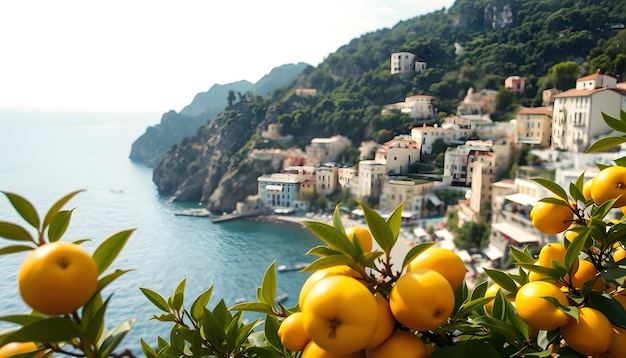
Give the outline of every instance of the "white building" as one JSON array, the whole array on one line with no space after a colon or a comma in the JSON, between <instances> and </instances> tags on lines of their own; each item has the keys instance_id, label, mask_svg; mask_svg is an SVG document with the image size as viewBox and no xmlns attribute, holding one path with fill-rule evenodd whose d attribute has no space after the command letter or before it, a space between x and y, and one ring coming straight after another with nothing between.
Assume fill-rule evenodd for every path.
<instances>
[{"instance_id":1,"label":"white building","mask_svg":"<svg viewBox=\"0 0 626 358\"><path fill-rule=\"evenodd\" d=\"M301 179L299 175L295 174L279 173L269 174L258 177L258 194L261 199L261 204L266 208L276 209L281 208L296 210L302 209L306 207L306 203L295 200L298 193Z\"/></svg>"},{"instance_id":2,"label":"white building","mask_svg":"<svg viewBox=\"0 0 626 358\"><path fill-rule=\"evenodd\" d=\"M419 161L420 157L420 151L418 145L407 135L403 136L398 136L391 140L386 142L376 151L375 160L386 163L387 173L400 174L409 172L409 166L413 163Z\"/></svg>"},{"instance_id":3,"label":"white building","mask_svg":"<svg viewBox=\"0 0 626 358\"><path fill-rule=\"evenodd\" d=\"M333 163L325 163L317 167L315 172L316 178L315 189L316 193L323 195L328 195L332 193L339 188L338 177L338 167Z\"/></svg>"},{"instance_id":4,"label":"white building","mask_svg":"<svg viewBox=\"0 0 626 358\"><path fill-rule=\"evenodd\" d=\"M562 150L581 152L585 151L595 140L610 133L610 129L603 120L602 113L615 117L619 117L620 111L626 109L626 90L617 87L617 79L600 73L579 78L574 89L555 95L554 99L552 133L552 148Z\"/></svg>"},{"instance_id":5,"label":"white building","mask_svg":"<svg viewBox=\"0 0 626 358\"><path fill-rule=\"evenodd\" d=\"M385 105L381 111L381 115L385 115L397 111L409 115L410 118L421 119L431 119L437 117L436 108L436 97L425 95L415 95L406 97L404 102L398 102L393 104Z\"/></svg>"},{"instance_id":6,"label":"white building","mask_svg":"<svg viewBox=\"0 0 626 358\"><path fill-rule=\"evenodd\" d=\"M386 175L387 170L385 162L373 160L359 161L358 174L358 189L356 195L358 198L362 199L366 197L379 197Z\"/></svg>"},{"instance_id":7,"label":"white building","mask_svg":"<svg viewBox=\"0 0 626 358\"><path fill-rule=\"evenodd\" d=\"M391 74L397 74L401 73L414 72L423 73L427 68L427 63L422 60L416 59L416 57L413 53L407 52L398 52L391 55Z\"/></svg>"},{"instance_id":8,"label":"white building","mask_svg":"<svg viewBox=\"0 0 626 358\"><path fill-rule=\"evenodd\" d=\"M457 134L457 130L452 126L447 126L439 127L438 125L432 126L427 126L425 125L420 127L415 127L411 129L411 137L414 142L416 142L422 155L429 155L433 153L433 144L439 139L443 140L446 144L458 139Z\"/></svg>"}]
</instances>

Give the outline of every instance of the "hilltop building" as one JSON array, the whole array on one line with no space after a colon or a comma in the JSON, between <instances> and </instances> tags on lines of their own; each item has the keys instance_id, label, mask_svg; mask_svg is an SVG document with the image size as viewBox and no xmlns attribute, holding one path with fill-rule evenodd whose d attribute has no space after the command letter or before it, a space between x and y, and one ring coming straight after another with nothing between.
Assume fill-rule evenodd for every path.
<instances>
[{"instance_id":1,"label":"hilltop building","mask_svg":"<svg viewBox=\"0 0 626 358\"><path fill-rule=\"evenodd\" d=\"M436 108L436 97L425 95L415 95L406 97L404 102L398 102L393 104L385 105L381 111L382 116L388 114L394 111L398 111L404 114L408 114L410 118L421 119L421 120L428 119L432 119L437 117Z\"/></svg>"},{"instance_id":2,"label":"hilltop building","mask_svg":"<svg viewBox=\"0 0 626 358\"><path fill-rule=\"evenodd\" d=\"M396 52L391 55L391 74L397 74L413 72L423 73L427 68L427 63L424 61L416 58L415 54L408 52Z\"/></svg>"},{"instance_id":3,"label":"hilltop building","mask_svg":"<svg viewBox=\"0 0 626 358\"><path fill-rule=\"evenodd\" d=\"M474 88L469 88L463 101L457 108L457 115L482 114L493 114L496 110L496 97L498 92L494 90L484 89L474 93Z\"/></svg>"},{"instance_id":4,"label":"hilltop building","mask_svg":"<svg viewBox=\"0 0 626 358\"><path fill-rule=\"evenodd\" d=\"M511 92L514 93L521 93L524 91L526 82L527 79L525 77L515 76L510 76L505 79L504 86L506 88Z\"/></svg>"},{"instance_id":5,"label":"hilltop building","mask_svg":"<svg viewBox=\"0 0 626 358\"><path fill-rule=\"evenodd\" d=\"M350 147L352 143L348 138L340 135L336 135L329 138L314 138L311 140L311 144L306 146L307 165L311 165L315 166L325 162L335 162L340 159L340 155L344 153L346 149Z\"/></svg>"},{"instance_id":6,"label":"hilltop building","mask_svg":"<svg viewBox=\"0 0 626 358\"><path fill-rule=\"evenodd\" d=\"M577 79L576 88L566 91L555 96L553 110L552 145L553 149L579 152L583 152L597 139L608 134L612 131L603 120L602 113L615 117L619 117L620 111L626 109L626 90L617 86L617 80L611 76L600 74L593 74Z\"/></svg>"}]
</instances>

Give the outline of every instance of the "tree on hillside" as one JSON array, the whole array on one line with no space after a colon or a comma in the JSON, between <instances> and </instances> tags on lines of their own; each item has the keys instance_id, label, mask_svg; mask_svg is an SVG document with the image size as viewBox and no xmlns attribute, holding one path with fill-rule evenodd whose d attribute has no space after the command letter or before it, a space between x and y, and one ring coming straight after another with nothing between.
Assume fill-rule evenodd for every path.
<instances>
[{"instance_id":1,"label":"tree on hillside","mask_svg":"<svg viewBox=\"0 0 626 358\"><path fill-rule=\"evenodd\" d=\"M229 90L227 100L228 102L228 106L231 107L236 99L235 92L233 90Z\"/></svg>"},{"instance_id":2,"label":"tree on hillside","mask_svg":"<svg viewBox=\"0 0 626 358\"><path fill-rule=\"evenodd\" d=\"M489 241L490 227L488 223L480 222L466 222L456 233L453 240L457 248L462 249L484 248L488 245Z\"/></svg>"},{"instance_id":3,"label":"tree on hillside","mask_svg":"<svg viewBox=\"0 0 626 358\"><path fill-rule=\"evenodd\" d=\"M562 62L553 65L548 71L548 78L551 82L554 87L561 90L567 90L575 87L576 81L579 76L580 72L580 67L576 62L570 61Z\"/></svg>"}]
</instances>

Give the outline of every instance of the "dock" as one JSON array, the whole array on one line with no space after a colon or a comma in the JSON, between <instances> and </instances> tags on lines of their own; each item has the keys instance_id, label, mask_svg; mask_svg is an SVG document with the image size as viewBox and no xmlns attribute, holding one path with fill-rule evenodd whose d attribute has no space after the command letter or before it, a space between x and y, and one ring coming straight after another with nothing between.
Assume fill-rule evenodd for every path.
<instances>
[{"instance_id":1,"label":"dock","mask_svg":"<svg viewBox=\"0 0 626 358\"><path fill-rule=\"evenodd\" d=\"M210 216L210 212L205 208L191 208L193 209L188 209L182 210L175 212L176 217L177 216L182 216L201 217L208 217Z\"/></svg>"}]
</instances>

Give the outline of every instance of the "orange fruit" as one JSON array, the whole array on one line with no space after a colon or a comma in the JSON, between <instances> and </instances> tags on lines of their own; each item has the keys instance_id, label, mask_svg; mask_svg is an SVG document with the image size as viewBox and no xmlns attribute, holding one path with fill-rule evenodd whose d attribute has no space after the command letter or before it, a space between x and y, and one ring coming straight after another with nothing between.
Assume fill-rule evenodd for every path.
<instances>
[{"instance_id":1,"label":"orange fruit","mask_svg":"<svg viewBox=\"0 0 626 358\"><path fill-rule=\"evenodd\" d=\"M438 272L446 278L453 290L459 287L464 281L467 270L463 261L457 254L452 251L438 247L430 247L411 260L407 269L409 271L419 269L430 269Z\"/></svg>"},{"instance_id":2,"label":"orange fruit","mask_svg":"<svg viewBox=\"0 0 626 358\"><path fill-rule=\"evenodd\" d=\"M591 183L590 194L596 204L600 205L609 200L617 198L612 207L615 208L626 206L626 179L626 167L616 166L611 166L603 169L593 178L593 182Z\"/></svg>"},{"instance_id":3,"label":"orange fruit","mask_svg":"<svg viewBox=\"0 0 626 358\"><path fill-rule=\"evenodd\" d=\"M592 262L583 259L579 259L578 270L572 275L571 282L572 286L577 289L581 289L585 283L595 278L597 273L596 269ZM599 278L594 285L593 290L596 291L602 291L603 287L603 282L601 278Z\"/></svg>"},{"instance_id":4,"label":"orange fruit","mask_svg":"<svg viewBox=\"0 0 626 358\"><path fill-rule=\"evenodd\" d=\"M621 358L626 357L626 329L616 326L612 326L612 330L611 341L608 348L607 352L598 355L598 358Z\"/></svg>"},{"instance_id":5,"label":"orange fruit","mask_svg":"<svg viewBox=\"0 0 626 358\"><path fill-rule=\"evenodd\" d=\"M367 358L387 358L391 357L398 358L425 358L429 356L428 348L420 338L414 334L408 331L395 331L390 337L377 347L370 351Z\"/></svg>"},{"instance_id":6,"label":"orange fruit","mask_svg":"<svg viewBox=\"0 0 626 358\"><path fill-rule=\"evenodd\" d=\"M619 261L625 258L626 258L626 249L620 246L618 246L613 253L613 258L615 262Z\"/></svg>"},{"instance_id":7,"label":"orange fruit","mask_svg":"<svg viewBox=\"0 0 626 358\"><path fill-rule=\"evenodd\" d=\"M394 331L396 321L391 311L389 303L387 299L379 293L375 293L374 297L376 301L378 310L378 322L374 333L369 342L365 347L365 349L371 349L377 346L387 339Z\"/></svg>"},{"instance_id":8,"label":"orange fruit","mask_svg":"<svg viewBox=\"0 0 626 358\"><path fill-rule=\"evenodd\" d=\"M446 322L453 310L455 300L454 293L446 278L436 271L424 269L411 270L407 272L398 279L392 289L389 296L390 308L395 318L401 323L412 330L425 331L434 329Z\"/></svg>"},{"instance_id":9,"label":"orange fruit","mask_svg":"<svg viewBox=\"0 0 626 358\"><path fill-rule=\"evenodd\" d=\"M284 347L292 351L302 351L310 339L306 333L302 321L302 312L296 312L285 318L281 323L277 333Z\"/></svg>"},{"instance_id":10,"label":"orange fruit","mask_svg":"<svg viewBox=\"0 0 626 358\"><path fill-rule=\"evenodd\" d=\"M584 355L597 355L606 352L609 348L613 332L613 328L609 320L600 312L590 307L581 307L579 310L579 318L577 322L575 319L570 320L566 325L562 326L560 330L563 338L569 346L577 352Z\"/></svg>"},{"instance_id":11,"label":"orange fruit","mask_svg":"<svg viewBox=\"0 0 626 358\"><path fill-rule=\"evenodd\" d=\"M561 205L539 201L533 206L530 212L530 218L532 223L537 229L546 234L557 234L564 231L570 227L574 219L574 213L571 207L565 205Z\"/></svg>"},{"instance_id":12,"label":"orange fruit","mask_svg":"<svg viewBox=\"0 0 626 358\"><path fill-rule=\"evenodd\" d=\"M300 310L303 310L304 301L311 287L320 280L326 277L337 275L342 275L349 276L355 278L360 278L361 276L357 271L353 269L346 265L338 265L318 270L311 274L303 284L300 290L299 297L299 304Z\"/></svg>"},{"instance_id":13,"label":"orange fruit","mask_svg":"<svg viewBox=\"0 0 626 358\"><path fill-rule=\"evenodd\" d=\"M564 260L566 252L566 249L564 245L560 243L548 243L542 247L539 253L538 258L538 264L541 266L550 268L552 265L552 261L555 261L564 264ZM576 272L579 263L576 261L574 264L573 272Z\"/></svg>"},{"instance_id":14,"label":"orange fruit","mask_svg":"<svg viewBox=\"0 0 626 358\"><path fill-rule=\"evenodd\" d=\"M342 354L335 354L327 351L322 348L313 341L310 341L305 347L302 353L301 358L350 358L365 357L365 356L362 352Z\"/></svg>"},{"instance_id":15,"label":"orange fruit","mask_svg":"<svg viewBox=\"0 0 626 358\"><path fill-rule=\"evenodd\" d=\"M19 291L24 301L36 311L49 315L59 315L73 312L88 302L96 290L99 272L95 262L89 253L79 245L63 242L54 242L40 246L28 254L22 263L17 276Z\"/></svg>"},{"instance_id":16,"label":"orange fruit","mask_svg":"<svg viewBox=\"0 0 626 358\"><path fill-rule=\"evenodd\" d=\"M564 293L556 286L550 283L543 281L533 281L522 286L517 292L515 300L515 305L519 315L529 326L544 330L550 330L558 328L568 323L570 316L559 309L551 302L542 297L552 297L558 301L561 305L568 306L568 300Z\"/></svg>"},{"instance_id":17,"label":"orange fruit","mask_svg":"<svg viewBox=\"0 0 626 358\"><path fill-rule=\"evenodd\" d=\"M626 292L625 290L621 290L611 295L612 298L619 302L626 311Z\"/></svg>"},{"instance_id":18,"label":"orange fruit","mask_svg":"<svg viewBox=\"0 0 626 358\"><path fill-rule=\"evenodd\" d=\"M339 275L324 278L317 282L309 291L305 299L302 319L304 328L307 334L315 343L328 352L336 354L343 354L352 353L363 349L370 341L375 332L378 321L377 304L373 294L359 281L351 277Z\"/></svg>"},{"instance_id":19,"label":"orange fruit","mask_svg":"<svg viewBox=\"0 0 626 358\"><path fill-rule=\"evenodd\" d=\"M364 252L367 253L371 252L373 245L373 239L371 234L369 230L365 228L361 227L351 227L344 230L349 240L352 241L355 234L362 247Z\"/></svg>"},{"instance_id":20,"label":"orange fruit","mask_svg":"<svg viewBox=\"0 0 626 358\"><path fill-rule=\"evenodd\" d=\"M0 358L6 358L15 356L21 354L33 352L40 348L33 342L10 342L0 348ZM40 358L44 356L45 351L42 351L31 357L36 358Z\"/></svg>"}]
</instances>

